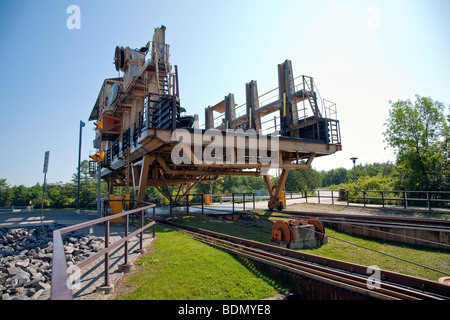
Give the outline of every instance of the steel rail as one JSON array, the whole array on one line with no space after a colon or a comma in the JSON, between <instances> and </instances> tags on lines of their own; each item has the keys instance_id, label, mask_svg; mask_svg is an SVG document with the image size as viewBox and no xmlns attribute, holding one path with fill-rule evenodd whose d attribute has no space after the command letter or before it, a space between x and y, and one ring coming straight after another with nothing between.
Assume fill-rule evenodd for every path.
<instances>
[{"instance_id":1,"label":"steel rail","mask_svg":"<svg viewBox=\"0 0 450 320\"><path fill-rule=\"evenodd\" d=\"M344 289L364 295L383 300L395 299L390 296L377 292L366 289L358 283L349 281L342 278L330 276L329 274L322 274L311 268L300 267L295 263L288 263L279 259L279 257L272 257L266 253L253 253L249 252L241 246L235 248L219 244L219 242L223 240L215 241L216 240L209 241L204 238L206 237L198 237L196 239L205 243L227 251L236 255L244 257L250 260L257 261L301 276Z\"/></svg>"},{"instance_id":2,"label":"steel rail","mask_svg":"<svg viewBox=\"0 0 450 320\"><path fill-rule=\"evenodd\" d=\"M353 287L358 287L359 292L364 291L367 295L372 297L381 294L380 299L388 297L396 299L446 299L450 298L450 287L444 284L423 279L400 274L388 271L380 270L381 284L378 292L374 292L370 289L370 295L367 291L367 267L337 260L317 256L293 250L222 234L211 231L178 224L166 221L160 221L163 223L181 229L196 233L199 240L203 237L212 237L206 241L217 246L222 245L224 249L228 246L230 250L234 250L236 254L241 254L252 255L254 250L258 250L259 257L254 256L261 261L269 263L268 256L271 260L270 263L277 264L284 262L294 263L296 268L311 268L301 270L313 276L326 278L331 281L338 281L339 277L342 282ZM295 268L291 265L288 265L289 268ZM225 245L223 241L230 242ZM359 286L355 285L359 280Z\"/></svg>"},{"instance_id":3,"label":"steel rail","mask_svg":"<svg viewBox=\"0 0 450 320\"><path fill-rule=\"evenodd\" d=\"M352 291L379 299L421 300L422 299L435 299L437 297L387 283L380 282L380 287L374 291L367 288L367 282L369 277L354 275L341 271L320 266L300 261L296 259L285 257L259 249L253 249L243 245L239 245L220 239L215 239L209 236L199 235L191 231L182 230L200 241L228 251L238 255L242 255L249 259L257 260L261 262L281 268L288 267L292 273L292 268L296 269L296 273L319 281L325 279L333 281L334 285Z\"/></svg>"},{"instance_id":4,"label":"steel rail","mask_svg":"<svg viewBox=\"0 0 450 320\"><path fill-rule=\"evenodd\" d=\"M261 250L254 250L237 245L236 249L231 249L225 245L221 245L214 241L210 241L199 238L199 240L212 245L242 256L292 272L312 279L330 284L331 283L335 286L379 299L414 300L420 300L413 291L404 293L398 292L397 288L390 286L389 290L384 283L384 288L380 288L374 291L367 288L367 278L355 276L334 270L312 265L307 263L303 263L296 260L265 252ZM428 296L426 298L434 298Z\"/></svg>"}]
</instances>

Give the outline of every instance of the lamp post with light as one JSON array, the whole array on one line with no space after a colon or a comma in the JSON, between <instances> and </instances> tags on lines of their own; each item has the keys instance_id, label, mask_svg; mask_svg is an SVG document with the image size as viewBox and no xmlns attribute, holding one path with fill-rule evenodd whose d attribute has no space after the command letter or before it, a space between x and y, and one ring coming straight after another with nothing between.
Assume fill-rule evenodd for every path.
<instances>
[{"instance_id":1,"label":"lamp post with light","mask_svg":"<svg viewBox=\"0 0 450 320\"><path fill-rule=\"evenodd\" d=\"M82 135L82 128L85 127L85 123L84 122L80 120L79 137L79 144L78 163L78 167L77 186L77 191L76 208L77 210L81 207L79 205L80 191L80 172L81 154Z\"/></svg>"},{"instance_id":2,"label":"lamp post with light","mask_svg":"<svg viewBox=\"0 0 450 320\"><path fill-rule=\"evenodd\" d=\"M353 157L349 159L353 161L353 165L354 173L355 185L357 182L356 167L356 165L355 164L357 159L358 159L357 157Z\"/></svg>"}]
</instances>

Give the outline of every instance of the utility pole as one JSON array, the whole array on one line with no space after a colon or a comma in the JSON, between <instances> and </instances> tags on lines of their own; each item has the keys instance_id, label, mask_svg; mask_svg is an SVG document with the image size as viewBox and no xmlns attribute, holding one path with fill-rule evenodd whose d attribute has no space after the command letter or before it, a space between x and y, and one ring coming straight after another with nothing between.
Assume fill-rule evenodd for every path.
<instances>
[{"instance_id":1,"label":"utility pole","mask_svg":"<svg viewBox=\"0 0 450 320\"><path fill-rule=\"evenodd\" d=\"M82 129L85 125L85 123L84 122L80 120L79 137L79 145L78 164L78 174L77 181L77 194L76 209L79 210L79 205L80 187L80 170L81 154L82 136Z\"/></svg>"},{"instance_id":2,"label":"utility pole","mask_svg":"<svg viewBox=\"0 0 450 320\"><path fill-rule=\"evenodd\" d=\"M97 190L97 212L99 217L103 216L102 215L101 208L101 161L97 162L98 177ZM103 127L99 128L99 140L101 144L102 138L102 128ZM101 146L100 149L98 150L101 150Z\"/></svg>"},{"instance_id":3,"label":"utility pole","mask_svg":"<svg viewBox=\"0 0 450 320\"><path fill-rule=\"evenodd\" d=\"M358 159L357 157L353 157L349 159L353 161L354 173L354 175L355 185L357 182L356 168L355 164L357 159Z\"/></svg>"},{"instance_id":4,"label":"utility pole","mask_svg":"<svg viewBox=\"0 0 450 320\"><path fill-rule=\"evenodd\" d=\"M94 123L97 128L98 132L98 138L93 141L94 143L94 147L98 149L99 149L99 151L93 155L88 156L91 158L96 162L97 172L98 183L97 184L97 212L99 217L103 216L102 215L101 208L101 164L103 160L104 162L105 152L101 150L102 142L102 138L103 122L99 121Z\"/></svg>"}]
</instances>

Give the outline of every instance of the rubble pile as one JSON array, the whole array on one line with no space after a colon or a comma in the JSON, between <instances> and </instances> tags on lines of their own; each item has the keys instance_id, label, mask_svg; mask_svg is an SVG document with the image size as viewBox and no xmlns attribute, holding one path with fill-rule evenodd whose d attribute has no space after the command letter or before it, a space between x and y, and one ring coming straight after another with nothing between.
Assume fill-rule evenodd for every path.
<instances>
[{"instance_id":1,"label":"rubble pile","mask_svg":"<svg viewBox=\"0 0 450 320\"><path fill-rule=\"evenodd\" d=\"M53 245L53 231L65 227L54 223L54 224L39 226L31 228L0 228L0 300L30 300L45 299L49 297L51 285L51 272ZM84 235L72 233L63 236L63 241L68 265L75 264L88 257L93 253L101 250L103 239L90 235Z\"/></svg>"}]
</instances>

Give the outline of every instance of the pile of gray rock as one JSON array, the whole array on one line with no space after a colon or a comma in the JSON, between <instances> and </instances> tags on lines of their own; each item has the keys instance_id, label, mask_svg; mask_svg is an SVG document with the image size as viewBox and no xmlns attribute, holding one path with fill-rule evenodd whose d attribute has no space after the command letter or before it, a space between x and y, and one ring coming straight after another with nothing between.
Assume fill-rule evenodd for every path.
<instances>
[{"instance_id":1,"label":"pile of gray rock","mask_svg":"<svg viewBox=\"0 0 450 320\"><path fill-rule=\"evenodd\" d=\"M27 300L48 299L51 287L51 270L53 246L53 231L65 227L56 223L48 225L38 226L31 228L16 228L10 229L0 228L0 300ZM71 233L64 236L63 241L68 265L74 264L88 257L94 252L101 251L103 239L91 235L87 235Z\"/></svg>"}]
</instances>

